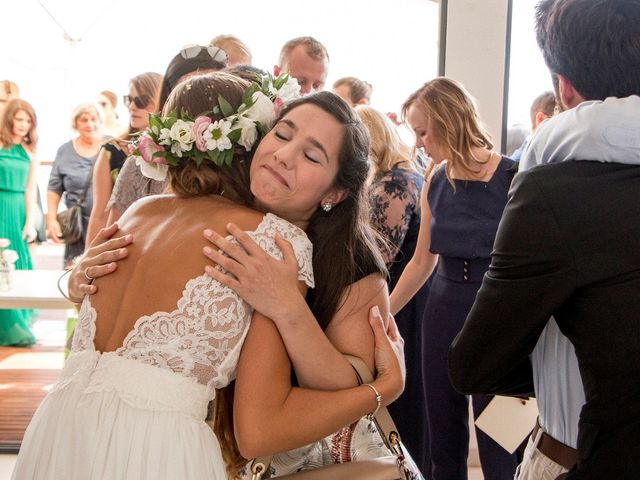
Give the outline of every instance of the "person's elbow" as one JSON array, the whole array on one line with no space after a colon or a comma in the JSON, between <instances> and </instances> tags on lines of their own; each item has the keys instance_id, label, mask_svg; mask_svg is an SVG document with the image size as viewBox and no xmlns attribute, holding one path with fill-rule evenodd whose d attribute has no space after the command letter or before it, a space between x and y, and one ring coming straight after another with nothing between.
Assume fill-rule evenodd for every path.
<instances>
[{"instance_id":1,"label":"person's elbow","mask_svg":"<svg viewBox=\"0 0 640 480\"><path fill-rule=\"evenodd\" d=\"M272 454L276 453L273 449L273 439L269 432L268 428L259 421L255 422L238 420L237 418L234 427L235 438L240 454L246 459L250 459Z\"/></svg>"},{"instance_id":2,"label":"person's elbow","mask_svg":"<svg viewBox=\"0 0 640 480\"><path fill-rule=\"evenodd\" d=\"M481 369L479 365L474 365L459 351L453 347L449 349L448 366L449 377L452 385L455 390L463 394L482 393L487 386L480 375Z\"/></svg>"}]
</instances>

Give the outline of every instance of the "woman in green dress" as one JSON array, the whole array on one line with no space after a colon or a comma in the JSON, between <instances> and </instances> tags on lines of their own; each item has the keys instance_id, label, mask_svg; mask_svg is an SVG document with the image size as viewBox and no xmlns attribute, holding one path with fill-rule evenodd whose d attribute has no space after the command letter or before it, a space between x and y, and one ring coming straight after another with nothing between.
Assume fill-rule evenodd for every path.
<instances>
[{"instance_id":1,"label":"woman in green dress","mask_svg":"<svg viewBox=\"0 0 640 480\"><path fill-rule=\"evenodd\" d=\"M26 243L35 240L36 232L31 218L36 200L36 170L35 149L37 142L36 128L37 124L35 112L29 103L21 99L13 99L7 105L4 115L0 121L0 237L10 240L10 248L16 251L19 257L15 265L16 269L32 269L32 262ZM34 314L32 310L18 309L0 309L0 345L28 346L35 343L35 339L29 329Z\"/></svg>"}]
</instances>

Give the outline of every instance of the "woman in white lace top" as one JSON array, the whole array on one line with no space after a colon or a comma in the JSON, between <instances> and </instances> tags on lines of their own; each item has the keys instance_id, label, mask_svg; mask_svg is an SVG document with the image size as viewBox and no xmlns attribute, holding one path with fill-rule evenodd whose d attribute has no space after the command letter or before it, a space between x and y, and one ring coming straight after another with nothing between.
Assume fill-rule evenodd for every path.
<instances>
[{"instance_id":1,"label":"woman in white lace top","mask_svg":"<svg viewBox=\"0 0 640 480\"><path fill-rule=\"evenodd\" d=\"M269 254L278 254L274 238L276 233L291 242L297 262L298 286L303 291L314 284L309 241L301 228L312 211L309 204L338 198L334 181L339 168L340 137L346 135L340 123L329 116L313 134L313 147L306 147L307 153L324 151L327 157L318 165L290 149L284 152L296 174L284 183L299 182L300 194L288 201L287 212L295 222L291 223L273 214L264 215L244 206L252 199L245 180L253 141L234 148L230 166L218 166L194 151L199 137L189 146L182 129L179 137L186 145L178 159L157 143L141 140L139 148L157 171L167 170L173 194L148 198L134 205L120 220L121 238L135 235L135 242L128 247L128 261L122 263L115 274L95 281L101 292L83 300L71 354L61 375L37 411L25 435L13 479L63 478L68 479L228 478L220 447L227 447L227 438L217 437L205 422L208 403L235 377L240 351L251 324L272 346L272 357L282 362L287 357L275 331L232 291L203 273L201 253L207 242L200 233L206 226L221 230L231 221L250 232L250 236ZM265 416L283 421L283 428L300 437L298 444L320 437L376 408L371 389L359 387L333 392L314 392L278 383L269 400L257 404ZM205 124L203 153L227 150L214 145L226 133L219 125L237 120L247 83L224 73L192 78L175 89L164 109ZM394 344L387 339L381 322L373 323L377 341L382 345L376 364L383 373L373 383L388 404L402 389L402 367ZM295 440L279 438L280 432L274 432L273 452ZM297 434L291 426L301 424L310 414L316 418ZM299 111L318 115L313 106L299 105ZM283 176L272 175L273 186L282 185ZM209 113L198 114L208 103ZM147 148L161 155L151 156ZM240 139L230 135L232 144ZM281 168L273 161L272 170Z\"/></svg>"}]
</instances>

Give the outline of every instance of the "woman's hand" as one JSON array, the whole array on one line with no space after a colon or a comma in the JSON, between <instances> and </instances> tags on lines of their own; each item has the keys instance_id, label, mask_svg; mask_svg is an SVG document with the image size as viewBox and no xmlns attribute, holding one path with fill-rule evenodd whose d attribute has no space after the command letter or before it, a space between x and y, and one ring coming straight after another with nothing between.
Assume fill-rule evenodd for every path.
<instances>
[{"instance_id":1,"label":"woman's hand","mask_svg":"<svg viewBox=\"0 0 640 480\"><path fill-rule=\"evenodd\" d=\"M46 217L46 226L47 234L48 238L54 242L59 244L64 242L62 235L61 228L59 222L54 218Z\"/></svg>"},{"instance_id":2,"label":"woman's hand","mask_svg":"<svg viewBox=\"0 0 640 480\"><path fill-rule=\"evenodd\" d=\"M277 322L278 319L288 318L294 311L296 306L300 306L305 301L299 289L298 274L298 265L292 246L277 233L274 240L283 253L283 260L276 260L256 244L247 233L232 223L227 226L228 231L236 238L240 245L235 244L211 230L205 230L204 236L218 248L204 247L204 254L216 264L223 268L226 273L209 265L205 267L206 273L213 278L234 291L257 311Z\"/></svg>"},{"instance_id":3,"label":"woman's hand","mask_svg":"<svg viewBox=\"0 0 640 480\"><path fill-rule=\"evenodd\" d=\"M369 319L374 333L375 345L375 362L377 374L374 383L383 397L383 405L388 405L398 398L404 389L405 375L406 375L404 357L404 341L399 333L393 316L389 315L386 328L377 306L373 306L370 311Z\"/></svg>"},{"instance_id":4,"label":"woman's hand","mask_svg":"<svg viewBox=\"0 0 640 480\"><path fill-rule=\"evenodd\" d=\"M22 238L26 240L27 243L31 243L35 240L37 236L37 232L35 227L31 221L26 221L22 231Z\"/></svg>"},{"instance_id":5,"label":"woman's hand","mask_svg":"<svg viewBox=\"0 0 640 480\"><path fill-rule=\"evenodd\" d=\"M118 230L118 225L114 223L108 227L101 229L91 243L89 248L73 269L69 277L68 288L69 295L73 298L80 299L86 294L91 295L97 293L97 287L91 283L89 279L93 279L107 275L114 272L117 268L117 262L125 258L128 254L126 246L132 243L134 237L130 234L114 239L110 239Z\"/></svg>"}]
</instances>

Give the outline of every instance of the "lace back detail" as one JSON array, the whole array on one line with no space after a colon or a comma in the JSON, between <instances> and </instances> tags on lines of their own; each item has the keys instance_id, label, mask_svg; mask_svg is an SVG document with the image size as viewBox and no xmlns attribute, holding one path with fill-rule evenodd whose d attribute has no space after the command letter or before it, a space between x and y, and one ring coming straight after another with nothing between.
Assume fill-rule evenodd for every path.
<instances>
[{"instance_id":1,"label":"lace back detail","mask_svg":"<svg viewBox=\"0 0 640 480\"><path fill-rule=\"evenodd\" d=\"M235 376L241 347L247 332L253 309L228 288L205 274L188 281L174 311L170 312L158 312L139 318L125 339L122 346L115 351L117 355L169 370L177 374L193 379L199 383L210 387L213 399L213 390L226 386ZM302 230L272 214L267 214L254 232L248 232L257 244L274 258L282 259L282 253L273 240L277 232L292 244L299 266L298 278L313 288L312 245ZM72 346L72 351L94 350L96 312L87 296L83 302Z\"/></svg>"}]
</instances>

